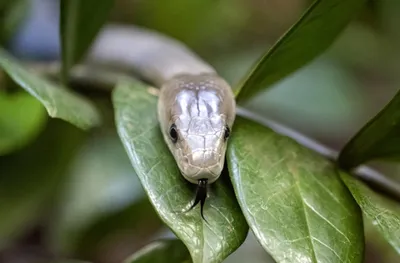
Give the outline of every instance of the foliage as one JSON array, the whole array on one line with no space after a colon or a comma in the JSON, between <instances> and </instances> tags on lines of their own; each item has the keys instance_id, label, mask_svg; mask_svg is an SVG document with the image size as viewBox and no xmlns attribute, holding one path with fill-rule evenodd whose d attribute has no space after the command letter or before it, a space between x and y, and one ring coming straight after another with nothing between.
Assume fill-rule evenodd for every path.
<instances>
[{"instance_id":1,"label":"foliage","mask_svg":"<svg viewBox=\"0 0 400 263\"><path fill-rule=\"evenodd\" d=\"M10 38L15 30L19 27L21 21L26 15L29 8L29 1L25 0L17 0L12 3L12 2L5 0L0 0L0 44L7 42Z\"/></svg>"},{"instance_id":2,"label":"foliage","mask_svg":"<svg viewBox=\"0 0 400 263\"><path fill-rule=\"evenodd\" d=\"M39 219L41 212L51 201L57 208L57 215L47 237L55 251L64 254L73 254L91 258L108 244L108 240L127 230L130 238L136 233L148 237L160 229L160 219L178 238L151 242L124 262L166 262L173 258L178 262L222 262L242 245L250 229L264 249L278 262L362 262L364 253L363 213L368 218L388 242L399 252L400 209L399 204L380 195L362 183L350 169L375 159L396 159L398 152L398 95L344 147L337 160L330 160L309 148L261 124L242 116L236 118L226 157L227 165L220 180L213 184L205 208L206 222L200 216L198 207L184 214L193 198L193 186L183 179L161 136L156 115L157 97L151 94L149 85L134 79L116 82L107 109L112 108L111 121L100 114L102 109L94 96L89 99L68 87L70 71L86 54L112 7L113 0L87 1L61 0L60 34L62 46L62 84L37 74L15 58L4 49L0 49L0 67L21 88L14 94L0 91L0 155L1 172L0 177L0 247L7 247ZM244 77L236 92L237 101L242 102L293 73L323 53L363 7L365 0L315 0L295 24L275 44ZM112 198L123 190L113 191L114 182L138 175L139 187L133 190L135 183L125 181L125 191L138 192L140 197L122 201ZM84 145L91 143L85 136L101 133L110 128L114 139L109 145L99 138L93 139L92 147L98 143L106 147L93 150L86 157ZM66 121L51 119L45 128L44 108L50 117ZM72 164L78 161L83 160L75 171ZM15 25L15 15L10 15L10 24ZM141 195L141 186L150 203ZM92 129L99 126L103 118L101 131ZM90 245L101 239L99 247ZM63 203L61 196L71 202ZM18 109L26 109L23 115ZM144 227L148 223L151 229Z\"/></svg>"},{"instance_id":3,"label":"foliage","mask_svg":"<svg viewBox=\"0 0 400 263\"><path fill-rule=\"evenodd\" d=\"M400 155L400 150L399 146L400 142L400 92L398 92L386 107L376 116L360 130L344 148L341 153L338 160L339 164L343 167L349 169L371 160L378 159L398 160Z\"/></svg>"},{"instance_id":4,"label":"foliage","mask_svg":"<svg viewBox=\"0 0 400 263\"><path fill-rule=\"evenodd\" d=\"M60 0L60 26L62 49L62 60L63 64L62 73L64 81L68 80L69 71L73 65L81 60L84 55L103 24L107 19L108 14L113 4L114 0L110 0L92 1L88 0L84 1L74 0ZM95 4L96 8L92 8ZM90 19L86 18L90 15Z\"/></svg>"},{"instance_id":5,"label":"foliage","mask_svg":"<svg viewBox=\"0 0 400 263\"><path fill-rule=\"evenodd\" d=\"M386 198L375 193L364 184L341 171L341 177L351 192L365 214L383 235L386 239L395 249L400 254L400 206L396 203Z\"/></svg>"},{"instance_id":6,"label":"foliage","mask_svg":"<svg viewBox=\"0 0 400 263\"><path fill-rule=\"evenodd\" d=\"M12 94L0 93L0 155L4 155L21 148L37 137L44 125L47 117L44 109L40 103L34 98L28 94L18 92L20 93Z\"/></svg>"},{"instance_id":7,"label":"foliage","mask_svg":"<svg viewBox=\"0 0 400 263\"><path fill-rule=\"evenodd\" d=\"M221 180L216 183L210 194L208 205L205 210L207 222L202 219L197 208L188 213L182 212L188 208L193 197L193 188L179 175L179 171L163 140L158 125L156 110L157 99L148 93L145 86L134 83L130 84L122 83L117 86L113 94L113 101L115 110L118 132L138 176L153 205L161 218L187 246L192 256L194 262L220 262L239 247L247 235L248 227L235 199L229 183ZM148 116L144 120L141 116Z\"/></svg>"},{"instance_id":8,"label":"foliage","mask_svg":"<svg viewBox=\"0 0 400 263\"><path fill-rule=\"evenodd\" d=\"M81 128L86 129L99 125L100 121L100 116L92 102L86 99L81 96L70 91L61 86L54 84L48 80L39 77L23 67L23 66L4 50L0 48L0 66L14 81L16 83L41 102L46 109L50 117L59 118L72 123Z\"/></svg>"},{"instance_id":9,"label":"foliage","mask_svg":"<svg viewBox=\"0 0 400 263\"><path fill-rule=\"evenodd\" d=\"M338 177L335 167L322 157L288 138L278 134L265 127L240 117L235 124L235 133L229 146L227 160L230 174L238 200L248 223L261 244L274 258L278 262L298 262L302 258L307 258L314 262L325 262L326 258L343 262L362 262L363 246L362 219L358 208Z\"/></svg>"},{"instance_id":10,"label":"foliage","mask_svg":"<svg viewBox=\"0 0 400 263\"><path fill-rule=\"evenodd\" d=\"M35 142L22 150L18 155L8 155L0 159L1 174L0 181L0 212L2 216L0 226L0 248L7 246L10 240L20 237L22 233L39 219L43 208L46 204L51 203L52 198L58 193L66 177L66 172L69 162L74 155L78 146L82 141L86 135L81 131L74 127L52 119L45 130ZM51 161L50 163L46 154L51 152Z\"/></svg>"},{"instance_id":11,"label":"foliage","mask_svg":"<svg viewBox=\"0 0 400 263\"><path fill-rule=\"evenodd\" d=\"M366 1L364 0L354 0L350 1L332 0L328 1L320 0L315 0L310 6L297 23L295 23L289 31L283 35L281 39L269 50L253 68L236 91L238 101L240 102L247 99L262 90L267 88L309 62L319 55L329 47L350 21L359 11Z\"/></svg>"}]
</instances>

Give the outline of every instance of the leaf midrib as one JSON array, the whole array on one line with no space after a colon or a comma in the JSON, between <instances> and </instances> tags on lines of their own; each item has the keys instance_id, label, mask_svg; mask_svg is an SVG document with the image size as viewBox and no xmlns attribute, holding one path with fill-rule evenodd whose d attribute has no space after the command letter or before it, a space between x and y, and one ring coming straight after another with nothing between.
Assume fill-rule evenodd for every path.
<instances>
[{"instance_id":1,"label":"leaf midrib","mask_svg":"<svg viewBox=\"0 0 400 263\"><path fill-rule=\"evenodd\" d=\"M275 56L277 50L282 44L284 40L291 37L297 28L301 26L303 21L309 18L309 14L318 7L322 0L314 0L310 5L304 12L297 22L290 28L285 32L281 38L277 40L275 44L271 47L269 51L262 56L254 68L252 68L250 72L246 78L239 87L235 91L235 96L238 101L241 100L240 93L242 93L243 87L247 86L250 81L252 77L256 75L256 70L261 67L260 65L265 63ZM247 90L243 92L246 94L241 97L247 98L252 92L248 92Z\"/></svg>"},{"instance_id":2,"label":"leaf midrib","mask_svg":"<svg viewBox=\"0 0 400 263\"><path fill-rule=\"evenodd\" d=\"M308 234L308 238L310 242L312 249L312 256L313 262L318 262L317 259L315 252L315 248L312 237L311 232L309 226L309 221L306 210L306 205L303 199L300 188L298 175L294 173L291 173L292 176L295 181L296 189L301 201L303 214L306 224Z\"/></svg>"}]
</instances>

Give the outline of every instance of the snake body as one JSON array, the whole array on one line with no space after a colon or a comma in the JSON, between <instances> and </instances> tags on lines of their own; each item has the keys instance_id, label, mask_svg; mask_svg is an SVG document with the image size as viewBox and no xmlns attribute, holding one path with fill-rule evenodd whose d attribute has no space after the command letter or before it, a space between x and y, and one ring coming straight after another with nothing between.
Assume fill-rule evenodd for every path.
<instances>
[{"instance_id":1,"label":"snake body","mask_svg":"<svg viewBox=\"0 0 400 263\"><path fill-rule=\"evenodd\" d=\"M228 83L218 75L214 69L191 51L184 44L156 32L136 27L125 27L109 25L103 30L95 44L90 57L96 58L96 62L120 65L133 69L139 76L160 88L158 103L158 118L164 139L178 166L181 173L186 180L198 185L197 193L192 208L201 202L201 214L203 217L203 207L207 194L207 185L217 181L223 169L228 138L236 115L236 106L233 93ZM121 53L122 46L129 46L129 53Z\"/></svg>"}]
</instances>

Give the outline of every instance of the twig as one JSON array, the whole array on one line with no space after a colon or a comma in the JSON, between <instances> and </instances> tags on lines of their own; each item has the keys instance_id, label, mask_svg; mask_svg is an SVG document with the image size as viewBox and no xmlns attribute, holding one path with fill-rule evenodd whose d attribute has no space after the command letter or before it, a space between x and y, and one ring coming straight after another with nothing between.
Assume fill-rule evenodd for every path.
<instances>
[{"instance_id":1,"label":"twig","mask_svg":"<svg viewBox=\"0 0 400 263\"><path fill-rule=\"evenodd\" d=\"M290 137L302 145L320 154L330 160L336 163L337 158L340 154L338 152L294 130L247 110L243 108L238 108L238 114L242 116L250 119L269 127L278 133ZM368 166L363 165L351 171L351 173L377 191L399 202L400 202L400 184L388 178L382 174Z\"/></svg>"},{"instance_id":2,"label":"twig","mask_svg":"<svg viewBox=\"0 0 400 263\"><path fill-rule=\"evenodd\" d=\"M137 81L137 79L123 73L102 67L98 67L91 65L80 64L74 67L71 72L70 79L72 85L82 87L99 89L104 92L110 93L116 83L122 80L128 80ZM302 145L320 154L333 162L336 162L338 152L290 128L259 115L244 108L238 106L237 111L237 115L250 119L270 128L280 134L290 137ZM366 183L375 190L387 196L400 202L400 184L386 177L382 174L368 166L363 165L352 171L351 173ZM27 65L37 73L53 79L58 79L59 67L58 63L43 64L41 63L31 63Z\"/></svg>"}]
</instances>

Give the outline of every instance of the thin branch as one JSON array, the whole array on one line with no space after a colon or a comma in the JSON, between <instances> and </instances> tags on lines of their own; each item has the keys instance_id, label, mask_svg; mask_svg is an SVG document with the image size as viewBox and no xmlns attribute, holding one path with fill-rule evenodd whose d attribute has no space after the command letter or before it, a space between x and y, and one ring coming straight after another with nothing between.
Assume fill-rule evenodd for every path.
<instances>
[{"instance_id":1,"label":"thin branch","mask_svg":"<svg viewBox=\"0 0 400 263\"><path fill-rule=\"evenodd\" d=\"M296 141L300 144L320 154L330 160L336 163L339 152L336 151L300 133L281 124L275 122L248 110L243 108L238 108L238 114L244 117L248 118L273 129L277 133L288 136ZM400 202L400 184L388 178L382 174L368 166L362 165L350 172L375 190L387 196Z\"/></svg>"},{"instance_id":2,"label":"thin branch","mask_svg":"<svg viewBox=\"0 0 400 263\"><path fill-rule=\"evenodd\" d=\"M102 67L81 64L74 67L71 71L70 81L73 86L77 86L88 89L97 89L104 92L110 93L116 83L122 80L129 80L136 81L138 80L122 72L115 71ZM244 108L238 106L237 114L257 122L272 129L278 133L290 137L302 145L320 154L335 163L338 156L338 152L290 128L259 115ZM375 190L387 196L400 202L400 184L388 178L370 167L363 165L350 172L366 183ZM39 74L54 79L59 79L59 73L60 65L57 63L44 64L38 63L32 63L27 65Z\"/></svg>"}]
</instances>

